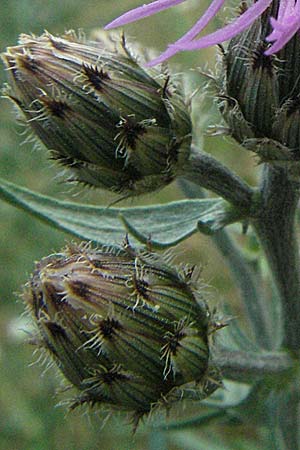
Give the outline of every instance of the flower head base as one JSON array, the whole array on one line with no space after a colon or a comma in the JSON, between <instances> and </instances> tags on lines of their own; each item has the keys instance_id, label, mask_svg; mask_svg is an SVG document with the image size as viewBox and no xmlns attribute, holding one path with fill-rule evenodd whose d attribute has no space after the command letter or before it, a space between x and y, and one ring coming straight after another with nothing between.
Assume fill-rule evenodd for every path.
<instances>
[{"instance_id":1,"label":"flower head base","mask_svg":"<svg viewBox=\"0 0 300 450\"><path fill-rule=\"evenodd\" d=\"M37 342L51 355L65 376L80 392L71 407L83 404L98 404L133 413L136 420L161 403L170 404L176 399L184 398L185 390L198 392L198 399L204 398L217 388L218 383L208 379L210 352L208 338L211 322L210 313L200 293L194 288L193 271L188 270L181 274L155 254L142 251L137 252L126 243L123 251L93 250L89 247L69 248L64 253L50 256L39 262L23 296L38 329Z\"/></svg>"},{"instance_id":2,"label":"flower head base","mask_svg":"<svg viewBox=\"0 0 300 450\"><path fill-rule=\"evenodd\" d=\"M285 167L292 178L299 181L300 173L300 101L299 97L300 89L300 37L298 33L279 51L278 55L269 55L267 40L270 18L276 11L277 5L273 4L271 9L267 11L246 31L230 41L227 49L223 51L223 65L217 77L218 93L218 102L224 118L228 125L227 133L231 134L238 142L258 155L261 162L268 162ZM278 21L282 15L283 3L279 4Z\"/></svg>"},{"instance_id":3,"label":"flower head base","mask_svg":"<svg viewBox=\"0 0 300 450\"><path fill-rule=\"evenodd\" d=\"M273 0L257 0L238 17L234 21L215 32L196 39L197 35L203 31L207 25L224 5L225 0L213 0L204 14L186 34L173 44L169 45L166 51L162 53L159 57L151 61L150 65L154 65L162 62L171 57L180 51L201 49L218 44L233 38L251 26L271 4ZM300 2L297 0L279 0L280 4L277 19L271 17L271 24L273 28L273 32L265 39L273 44L265 52L269 55L278 52L293 36L300 29ZM113 21L105 27L107 29L120 26L146 17L183 2L187 0L155 0L157 1L144 5L126 13Z\"/></svg>"},{"instance_id":4,"label":"flower head base","mask_svg":"<svg viewBox=\"0 0 300 450\"><path fill-rule=\"evenodd\" d=\"M6 91L6 95L12 99L21 110L31 129L50 150L52 156L71 171L71 181L78 181L87 185L111 190L124 196L136 195L159 189L172 181L189 155L191 136L191 125L189 113L179 88L170 81L170 76L153 70L144 70L126 46L125 38L113 38L107 33L99 33L97 41L83 42L71 33L61 38L46 33L39 37L22 35L18 46L9 48L2 58L7 67L11 86Z\"/></svg>"}]
</instances>

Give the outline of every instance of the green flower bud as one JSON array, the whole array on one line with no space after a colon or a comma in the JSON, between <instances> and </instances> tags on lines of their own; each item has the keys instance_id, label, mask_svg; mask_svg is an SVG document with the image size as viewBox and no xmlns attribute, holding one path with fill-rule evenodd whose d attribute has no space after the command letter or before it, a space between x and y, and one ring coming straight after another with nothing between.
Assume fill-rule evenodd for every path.
<instances>
[{"instance_id":1,"label":"green flower bud","mask_svg":"<svg viewBox=\"0 0 300 450\"><path fill-rule=\"evenodd\" d=\"M191 123L189 113L179 88L170 82L170 76L157 71L143 68L127 48L124 38L113 39L109 34L101 34L96 41L82 42L70 33L61 38L46 33L39 37L22 35L18 46L9 48L2 57L7 68L10 86L6 88L6 94L21 110L31 129L51 152L52 157L71 170L70 181L78 181L91 186L108 189L125 196L136 195L158 189L172 181L188 158L191 141Z\"/></svg>"},{"instance_id":2,"label":"green flower bud","mask_svg":"<svg viewBox=\"0 0 300 450\"><path fill-rule=\"evenodd\" d=\"M190 393L193 389L199 393L199 398L205 398L220 385L211 379L209 335L213 328L210 313L205 302L196 286L192 269L180 273L155 254L144 251L135 251L127 242L123 249L118 251L104 250L93 250L89 247L69 248L63 253L47 257L37 264L36 270L26 288L24 295L25 302L38 328L38 335L35 341L49 352L67 379L79 390L79 394L73 402L72 407L85 403L98 404L133 413L137 423L139 418L161 403L167 405L184 396L185 390Z\"/></svg>"},{"instance_id":3,"label":"green flower bud","mask_svg":"<svg viewBox=\"0 0 300 450\"><path fill-rule=\"evenodd\" d=\"M300 158L300 123L299 119L300 111L300 37L298 32L276 55L268 56L264 53L269 45L265 39L271 33L270 16L277 16L279 1L273 1L271 5L251 27L230 41L227 49L223 53L223 69L218 78L218 100L221 112L229 127L229 133L246 148L256 152L262 161L283 165L297 172Z\"/></svg>"}]
</instances>

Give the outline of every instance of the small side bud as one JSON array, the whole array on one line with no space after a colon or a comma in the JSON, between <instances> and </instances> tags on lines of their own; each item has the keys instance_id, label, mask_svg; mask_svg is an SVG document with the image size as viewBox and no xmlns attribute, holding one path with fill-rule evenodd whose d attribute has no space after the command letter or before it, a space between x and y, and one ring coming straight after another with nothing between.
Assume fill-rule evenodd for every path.
<instances>
[{"instance_id":1,"label":"small side bud","mask_svg":"<svg viewBox=\"0 0 300 450\"><path fill-rule=\"evenodd\" d=\"M270 22L270 17L277 15L279 1L274 1L266 11L256 21L250 28L241 33L230 41L227 49L223 51L222 60L223 64L217 80L219 90L217 96L221 113L228 125L230 134L247 149L255 152L259 157L261 162L267 162L287 168L291 176L299 180L300 168L300 146L299 105L300 69L299 58L300 38L298 33L275 55L265 55L270 44L265 39L271 33ZM247 8L244 3L242 8Z\"/></svg>"},{"instance_id":2,"label":"small side bud","mask_svg":"<svg viewBox=\"0 0 300 450\"><path fill-rule=\"evenodd\" d=\"M213 384L210 378L211 373L209 336L212 322L209 310L200 292L184 279L177 270L153 253L125 249L120 251L94 250L88 247L68 248L64 253L47 257L37 264L35 271L25 290L24 299L38 330L37 342L45 348L64 375L80 391L73 403L74 407L81 404L97 404L132 413L137 420L161 404L169 407L174 399L185 398L185 390L189 395L191 390L199 392L199 399L207 396L220 386L218 379Z\"/></svg>"},{"instance_id":3,"label":"small side bud","mask_svg":"<svg viewBox=\"0 0 300 450\"><path fill-rule=\"evenodd\" d=\"M90 186L104 188L125 196L137 195L159 189L173 180L188 157L191 141L191 125L190 116L179 87L172 83L169 76L152 69L145 69L130 52L123 38L114 39L108 34L97 35L97 41L83 42L70 33L61 38L46 33L39 37L21 35L19 45L8 48L2 57L7 70L10 87L6 89L6 94L21 110L29 126L50 151L52 156L71 171L70 181L77 181Z\"/></svg>"}]
</instances>

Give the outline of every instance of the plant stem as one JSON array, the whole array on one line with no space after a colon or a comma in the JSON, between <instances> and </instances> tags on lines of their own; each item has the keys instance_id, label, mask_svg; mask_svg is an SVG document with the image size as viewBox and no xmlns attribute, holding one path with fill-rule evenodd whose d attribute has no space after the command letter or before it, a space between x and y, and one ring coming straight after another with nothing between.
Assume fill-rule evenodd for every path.
<instances>
[{"instance_id":1,"label":"plant stem","mask_svg":"<svg viewBox=\"0 0 300 450\"><path fill-rule=\"evenodd\" d=\"M229 233L224 230L220 230L211 237L221 253L229 262L228 266L234 280L241 291L241 298L249 321L249 325L252 329L253 335L251 337L260 348L271 349L270 340L270 334L267 325L267 321L265 317L265 310L263 302L265 301L264 295L260 292L258 280L250 266L239 248Z\"/></svg>"},{"instance_id":2,"label":"plant stem","mask_svg":"<svg viewBox=\"0 0 300 450\"><path fill-rule=\"evenodd\" d=\"M279 402L279 423L282 433L284 443L287 450L294 450L299 449L300 443L300 437L299 426L300 428L299 412L300 396L298 386L296 389L292 389L289 393L282 394L281 398L281 402Z\"/></svg>"},{"instance_id":3,"label":"plant stem","mask_svg":"<svg viewBox=\"0 0 300 450\"><path fill-rule=\"evenodd\" d=\"M288 392L285 390L278 392L273 391L270 395L266 402L267 411L268 411L269 426L273 444L272 449L277 450L295 450L299 449L300 443L300 426L299 395L298 388L294 389L295 385Z\"/></svg>"},{"instance_id":4,"label":"plant stem","mask_svg":"<svg viewBox=\"0 0 300 450\"><path fill-rule=\"evenodd\" d=\"M294 352L299 352L300 346L300 267L298 247L295 225L296 210L299 197L299 185L289 179L284 169L265 165L261 189L261 204L257 216L252 222L265 252L271 271L281 299L284 335L284 347Z\"/></svg>"},{"instance_id":5,"label":"plant stem","mask_svg":"<svg viewBox=\"0 0 300 450\"><path fill-rule=\"evenodd\" d=\"M259 282L255 273L246 260L243 253L227 230L223 229L211 235L212 240L224 258L235 282L240 292L240 296L249 321L249 326L252 332L252 338L258 347L271 350L270 339L270 335L265 318L265 299ZM188 181L181 179L179 185L188 198L199 198L208 197L203 189L197 185Z\"/></svg>"},{"instance_id":6,"label":"plant stem","mask_svg":"<svg viewBox=\"0 0 300 450\"><path fill-rule=\"evenodd\" d=\"M297 359L299 358L300 342L300 272L299 251L296 233L296 215L299 196L299 185L289 178L286 169L265 165L261 187L261 203L258 214L253 223L268 261L271 273L281 301L281 314L283 326L283 347L294 353ZM286 450L300 450L299 433L299 409L300 399L298 373L295 373L295 381L289 386L288 381L284 380L286 387L285 392L279 394L279 398L273 402L269 409L269 417L278 417L276 431L282 443L278 448Z\"/></svg>"},{"instance_id":7,"label":"plant stem","mask_svg":"<svg viewBox=\"0 0 300 450\"><path fill-rule=\"evenodd\" d=\"M277 353L266 352L262 353L237 351L219 350L217 354L213 355L212 364L215 364L222 372L222 376L229 379L242 382L252 382L267 376L273 376L277 375L282 377L289 371L293 369L294 363L292 359L285 353L275 352Z\"/></svg>"},{"instance_id":8,"label":"plant stem","mask_svg":"<svg viewBox=\"0 0 300 450\"><path fill-rule=\"evenodd\" d=\"M254 191L240 178L226 167L210 155L194 148L192 148L192 154L188 162L185 166L183 170L182 176L186 179L195 183L206 189L208 189L219 195L229 202L234 206L243 211L250 211L252 203L252 196Z\"/></svg>"}]
</instances>

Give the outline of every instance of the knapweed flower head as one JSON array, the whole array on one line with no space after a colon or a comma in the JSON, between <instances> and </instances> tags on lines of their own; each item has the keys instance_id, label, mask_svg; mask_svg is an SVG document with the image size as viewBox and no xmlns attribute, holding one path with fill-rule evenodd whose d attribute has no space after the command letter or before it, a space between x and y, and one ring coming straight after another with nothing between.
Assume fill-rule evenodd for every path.
<instances>
[{"instance_id":1,"label":"knapweed flower head","mask_svg":"<svg viewBox=\"0 0 300 450\"><path fill-rule=\"evenodd\" d=\"M217 96L219 107L228 126L228 132L240 143L246 148L255 152L263 162L270 162L288 167L290 173L299 178L300 142L300 36L297 32L281 50L271 56L267 42L270 30L270 20L278 8L278 21L281 17L288 17L288 8L284 16L282 10L282 1L279 5L274 3L247 31L232 39L226 49L222 53L223 63L216 78L218 89Z\"/></svg>"},{"instance_id":2,"label":"knapweed flower head","mask_svg":"<svg viewBox=\"0 0 300 450\"><path fill-rule=\"evenodd\" d=\"M4 92L20 109L33 133L50 149L51 155L71 171L70 181L78 181L90 186L108 189L124 196L137 195L158 189L172 181L189 155L191 139L191 125L189 113L179 86L172 82L169 74L143 68L141 64L128 48L124 37L113 37L108 33L99 32L95 41L87 41L77 38L72 32L58 38L46 33L39 37L22 35L17 46L8 48L3 56L10 84Z\"/></svg>"},{"instance_id":3,"label":"knapweed flower head","mask_svg":"<svg viewBox=\"0 0 300 450\"><path fill-rule=\"evenodd\" d=\"M213 329L211 315L191 269L186 269L180 272L154 253L142 250L134 250L126 240L124 248L117 250L93 249L87 245L68 248L61 253L49 256L36 265L36 269L25 290L24 300L38 330L34 342L49 353L65 377L80 392L71 403L71 408L84 404L102 406L131 413L136 423L143 416L161 405L168 407L174 402L185 397L185 392L195 392L198 400L204 398L215 390L219 384L211 379L209 334Z\"/></svg>"},{"instance_id":4,"label":"knapweed flower head","mask_svg":"<svg viewBox=\"0 0 300 450\"><path fill-rule=\"evenodd\" d=\"M247 6L242 13L230 23L218 30L214 32L198 38L197 37L204 29L225 4L225 0L213 0L206 11L195 24L187 33L174 43L168 46L167 50L157 58L151 61L151 65L155 65L164 61L180 51L189 50L196 50L212 46L230 40L251 26L267 9L272 4L272 0L258 0L254 2L243 2L243 7ZM274 17L270 17L270 22L273 29L266 37L266 41L272 43L269 47L265 49L265 54L270 55L280 50L294 35L300 29L300 2L297 0L278 0L279 6ZM105 29L109 29L130 23L177 5L188 0L158 0L143 5L124 14L107 25Z\"/></svg>"}]
</instances>

